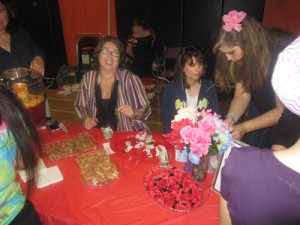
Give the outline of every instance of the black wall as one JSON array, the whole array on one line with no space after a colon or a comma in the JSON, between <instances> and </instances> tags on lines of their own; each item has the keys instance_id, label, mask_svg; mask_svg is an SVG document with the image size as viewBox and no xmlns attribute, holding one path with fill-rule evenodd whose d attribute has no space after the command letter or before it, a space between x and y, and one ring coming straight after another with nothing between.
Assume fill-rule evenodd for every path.
<instances>
[{"instance_id":1,"label":"black wall","mask_svg":"<svg viewBox=\"0 0 300 225\"><path fill-rule=\"evenodd\" d=\"M67 64L67 59L62 28L60 15L59 8L58 0L10 0L14 7L17 13L21 20L23 26L28 32L31 36L35 43L42 49L46 56L45 76L50 77L55 77L59 71L59 67L63 64Z\"/></svg>"},{"instance_id":2,"label":"black wall","mask_svg":"<svg viewBox=\"0 0 300 225\"><path fill-rule=\"evenodd\" d=\"M262 22L265 0L200 0L115 0L117 27L118 37L126 44L127 37L131 34L131 21L136 18L145 19L147 26L156 30L157 39L156 52L161 55L163 46L174 47L182 47L192 45L199 45L204 48L208 58L208 75L212 75L214 64L214 56L212 52L212 35L221 20L223 14L234 9L238 11L242 10Z\"/></svg>"}]
</instances>

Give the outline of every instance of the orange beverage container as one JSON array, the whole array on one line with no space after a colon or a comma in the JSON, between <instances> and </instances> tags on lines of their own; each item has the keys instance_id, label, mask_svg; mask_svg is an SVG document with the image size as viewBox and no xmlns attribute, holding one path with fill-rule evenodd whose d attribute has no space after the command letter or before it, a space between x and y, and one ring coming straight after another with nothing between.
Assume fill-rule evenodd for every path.
<instances>
[{"instance_id":1,"label":"orange beverage container","mask_svg":"<svg viewBox=\"0 0 300 225\"><path fill-rule=\"evenodd\" d=\"M19 98L35 123L38 127L45 125L45 118L46 120L45 111L45 94L42 75L38 72L30 69L24 68L13 68L5 71L1 77L1 84L6 86L10 88Z\"/></svg>"}]
</instances>

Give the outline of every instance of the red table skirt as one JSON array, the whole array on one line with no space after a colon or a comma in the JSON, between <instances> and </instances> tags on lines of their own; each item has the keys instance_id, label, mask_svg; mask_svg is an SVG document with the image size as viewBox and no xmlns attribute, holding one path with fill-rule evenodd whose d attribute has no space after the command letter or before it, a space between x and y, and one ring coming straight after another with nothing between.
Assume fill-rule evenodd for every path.
<instances>
[{"instance_id":1,"label":"red table skirt","mask_svg":"<svg viewBox=\"0 0 300 225\"><path fill-rule=\"evenodd\" d=\"M137 156L138 162L135 167L128 166L128 157L130 156L122 151L125 139L132 133L124 132L114 132L113 137L110 141L110 146L116 152L112 156L119 166L121 171L121 177L112 184L93 188L86 187L81 178L74 156L59 160L55 162L50 161L46 155L43 158L47 168L57 164L64 178L62 181L37 190L32 194L30 198L39 214L43 224L60 225L127 225L131 224L136 225L171 225L175 224L182 225L213 225L218 224L219 204L219 197L215 192L210 189L213 177L213 175L208 175L203 185L205 192L205 200L202 206L189 213L181 213L175 212L163 207L154 201L146 191L143 185L144 174L153 166L159 165L158 158L149 159L143 156ZM60 131L52 133L47 130L41 131L41 135L43 143L47 143L57 140L70 137L79 133L86 132L91 133L96 143L100 148L105 141L99 129L87 130L78 125L65 124L70 131L70 134L65 135ZM163 145L167 145L162 135L152 134L154 139ZM179 163L175 163L173 159L171 164L178 166L183 166Z\"/></svg>"}]
</instances>

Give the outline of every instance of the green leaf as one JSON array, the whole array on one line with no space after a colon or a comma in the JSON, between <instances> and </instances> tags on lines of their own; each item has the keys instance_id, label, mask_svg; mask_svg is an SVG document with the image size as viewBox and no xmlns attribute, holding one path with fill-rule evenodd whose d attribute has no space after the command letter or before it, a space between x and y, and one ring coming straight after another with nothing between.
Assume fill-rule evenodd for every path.
<instances>
[{"instance_id":1,"label":"green leaf","mask_svg":"<svg viewBox=\"0 0 300 225\"><path fill-rule=\"evenodd\" d=\"M209 149L209 154L212 156L218 154L218 152L219 152L216 144L212 144Z\"/></svg>"}]
</instances>

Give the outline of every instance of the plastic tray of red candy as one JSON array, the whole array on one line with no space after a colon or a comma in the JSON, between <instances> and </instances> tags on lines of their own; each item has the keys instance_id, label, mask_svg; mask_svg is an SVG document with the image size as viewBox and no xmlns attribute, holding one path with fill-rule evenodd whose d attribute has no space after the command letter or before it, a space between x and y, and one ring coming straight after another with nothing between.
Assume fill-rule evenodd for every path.
<instances>
[{"instance_id":1,"label":"plastic tray of red candy","mask_svg":"<svg viewBox=\"0 0 300 225\"><path fill-rule=\"evenodd\" d=\"M202 205L204 198L204 192L197 182L194 181L191 176L191 173L185 173L181 170L175 167L162 167L156 166L147 171L144 178L144 185L149 194L161 205L170 209L177 212L190 212L195 209Z\"/></svg>"}]
</instances>

